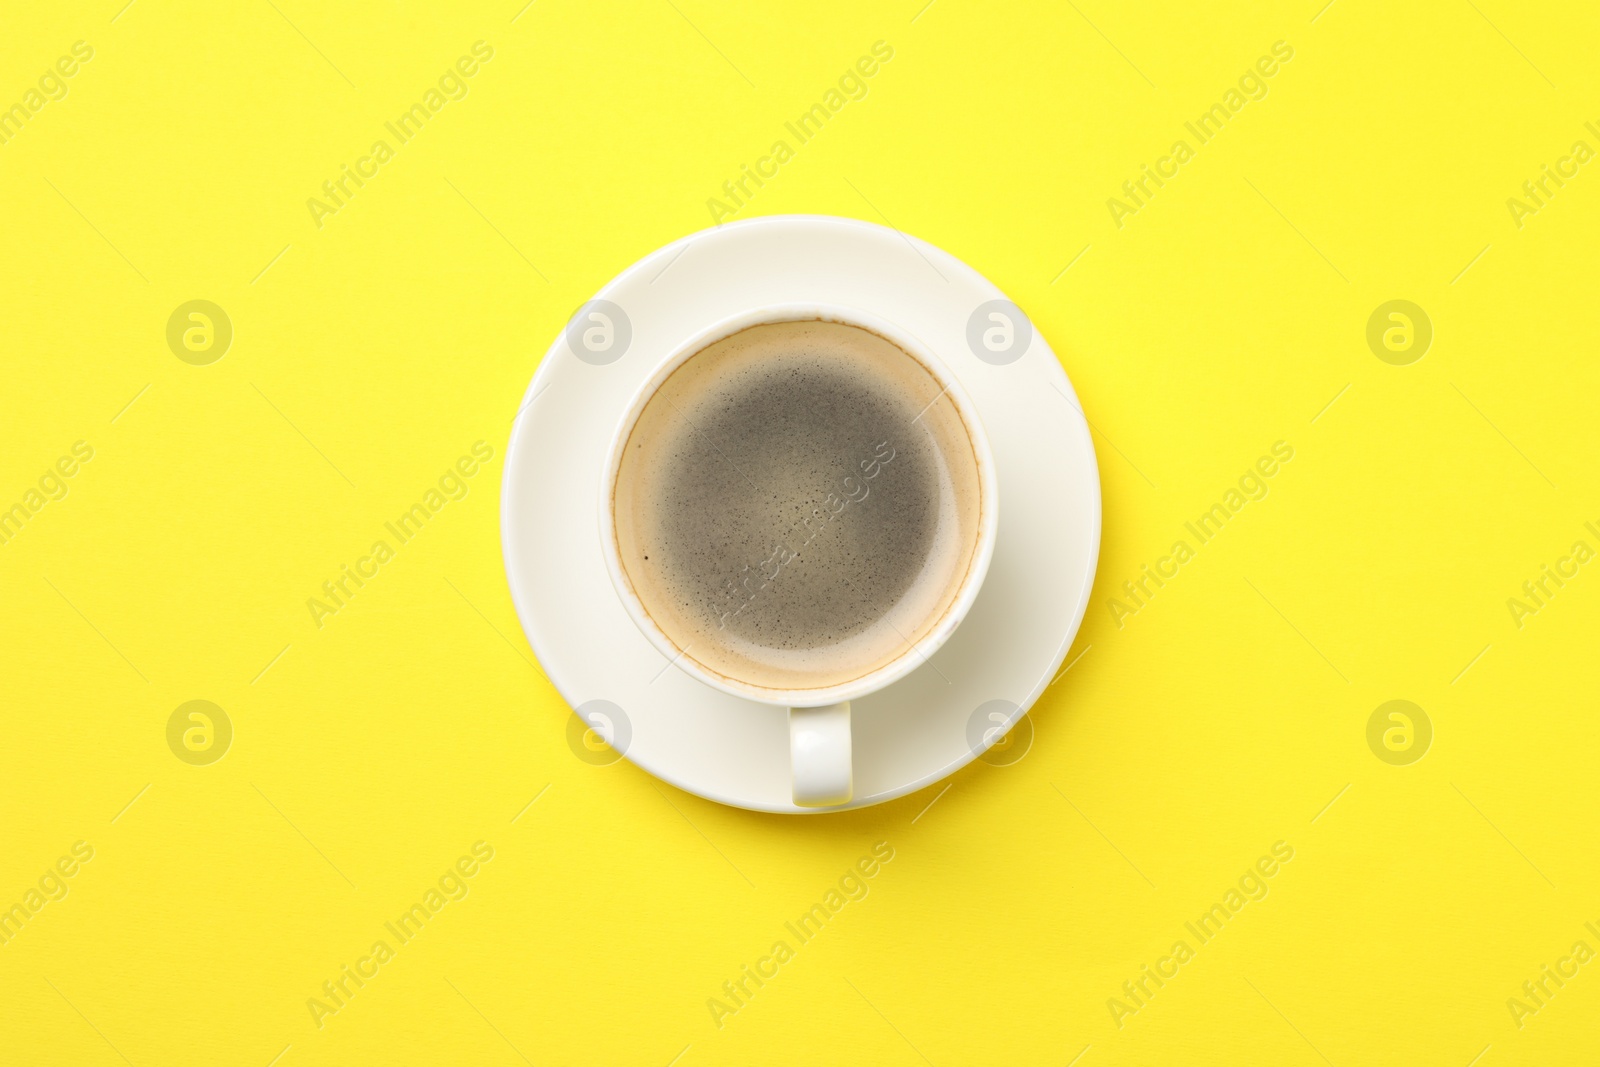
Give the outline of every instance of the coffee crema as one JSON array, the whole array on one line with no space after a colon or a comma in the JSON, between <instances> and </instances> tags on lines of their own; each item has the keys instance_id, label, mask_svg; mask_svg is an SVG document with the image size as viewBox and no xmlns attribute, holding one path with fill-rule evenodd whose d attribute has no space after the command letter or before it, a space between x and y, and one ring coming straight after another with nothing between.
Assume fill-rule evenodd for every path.
<instances>
[{"instance_id":1,"label":"coffee crema","mask_svg":"<svg viewBox=\"0 0 1600 1067\"><path fill-rule=\"evenodd\" d=\"M807 319L755 325L706 346L673 370L646 403L623 447L611 502L624 576L646 612L682 655L713 674L747 686L779 690L828 688L860 678L900 657L938 625L958 595L978 550L982 495L977 454L959 408L923 363L884 337L858 326Z\"/></svg>"}]
</instances>

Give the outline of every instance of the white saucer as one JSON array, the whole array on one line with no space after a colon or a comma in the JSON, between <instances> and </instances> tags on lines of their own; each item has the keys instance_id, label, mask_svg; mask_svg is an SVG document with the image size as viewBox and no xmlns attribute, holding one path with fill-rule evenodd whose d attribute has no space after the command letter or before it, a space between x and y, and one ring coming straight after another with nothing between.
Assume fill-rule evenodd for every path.
<instances>
[{"instance_id":1,"label":"white saucer","mask_svg":"<svg viewBox=\"0 0 1600 1067\"><path fill-rule=\"evenodd\" d=\"M681 788L718 802L763 811L806 813L791 802L788 711L718 692L672 666L633 625L606 575L596 521L602 466L610 439L633 393L670 350L714 322L757 305L811 301L856 307L898 324L937 352L976 403L995 454L1000 497L998 542L983 589L963 624L927 664L884 689L852 704L855 796L843 809L882 803L936 782L972 760L1033 704L1059 668L1086 610L1099 547L1101 503L1093 445L1075 394L1048 344L1009 303L997 287L954 257L924 242L870 223L823 216L779 216L729 223L674 242L628 268L595 295L613 328L590 336L599 353L583 347L589 303L549 348L515 417L506 456L501 532L510 591L525 633L547 676L573 707L603 700L616 748L639 767Z\"/></svg>"}]
</instances>

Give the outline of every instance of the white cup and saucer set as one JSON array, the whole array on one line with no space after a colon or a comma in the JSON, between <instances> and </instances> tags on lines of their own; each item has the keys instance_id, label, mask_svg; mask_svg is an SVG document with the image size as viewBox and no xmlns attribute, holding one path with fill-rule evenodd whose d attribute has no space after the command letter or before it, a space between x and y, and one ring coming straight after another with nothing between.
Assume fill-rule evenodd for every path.
<instances>
[{"instance_id":1,"label":"white cup and saucer set","mask_svg":"<svg viewBox=\"0 0 1600 1067\"><path fill-rule=\"evenodd\" d=\"M629 761L668 783L714 801L752 810L798 814L846 810L882 803L934 784L979 756L1024 715L1059 671L1087 607L1098 553L1102 507L1093 445L1078 399L1052 350L1020 309L970 266L926 242L875 224L825 216L775 216L725 224L661 247L621 273L575 313L545 355L516 414L506 454L501 523L509 587L522 627L546 675L584 723ZM800 338L830 338L841 330L903 356L929 401L914 421L846 458L844 479L815 477L819 503L767 552L715 559L721 531L718 488L693 483L663 504L662 479L696 476L682 443L702 441L756 497L795 480L762 475L763 456L726 456L732 445L680 411L692 368L719 368L700 388L720 389L724 366L760 370L761 348L744 342L778 324L796 324ZM807 577L846 566L814 561L837 544L836 531L945 546L910 568L878 613L832 645L802 638ZM862 559L856 543L849 579L817 585L819 598L848 587L851 605L894 575L893 561ZM663 561L662 538L688 537L679 572ZM905 495L914 477L931 486L925 499ZM873 508L914 508L919 523ZM787 439L778 407L770 440ZM706 519L683 500L712 500ZM692 576L707 595L678 595ZM932 457L918 476L909 457Z\"/></svg>"}]
</instances>

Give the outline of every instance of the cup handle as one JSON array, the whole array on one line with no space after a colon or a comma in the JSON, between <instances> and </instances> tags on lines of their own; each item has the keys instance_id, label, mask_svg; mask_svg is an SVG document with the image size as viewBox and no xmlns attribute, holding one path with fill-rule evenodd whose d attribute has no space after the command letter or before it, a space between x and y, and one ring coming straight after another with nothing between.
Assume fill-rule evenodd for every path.
<instances>
[{"instance_id":1,"label":"cup handle","mask_svg":"<svg viewBox=\"0 0 1600 1067\"><path fill-rule=\"evenodd\" d=\"M798 807L825 807L846 803L852 797L852 749L850 703L847 701L827 706L789 709L790 723L793 801Z\"/></svg>"}]
</instances>

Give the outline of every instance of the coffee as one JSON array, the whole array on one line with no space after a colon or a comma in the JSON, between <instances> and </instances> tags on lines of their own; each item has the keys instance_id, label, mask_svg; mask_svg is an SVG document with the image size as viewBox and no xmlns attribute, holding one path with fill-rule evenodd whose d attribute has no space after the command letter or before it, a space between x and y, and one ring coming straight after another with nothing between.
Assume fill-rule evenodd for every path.
<instances>
[{"instance_id":1,"label":"coffee","mask_svg":"<svg viewBox=\"0 0 1600 1067\"><path fill-rule=\"evenodd\" d=\"M981 507L978 459L961 411L925 364L889 340L862 327L808 319L752 326L699 350L674 370L645 404L623 448L611 501L623 574L646 612L681 654L711 673L744 685L775 689L821 689L852 681L896 660L937 625L958 595L977 554Z\"/></svg>"}]
</instances>

